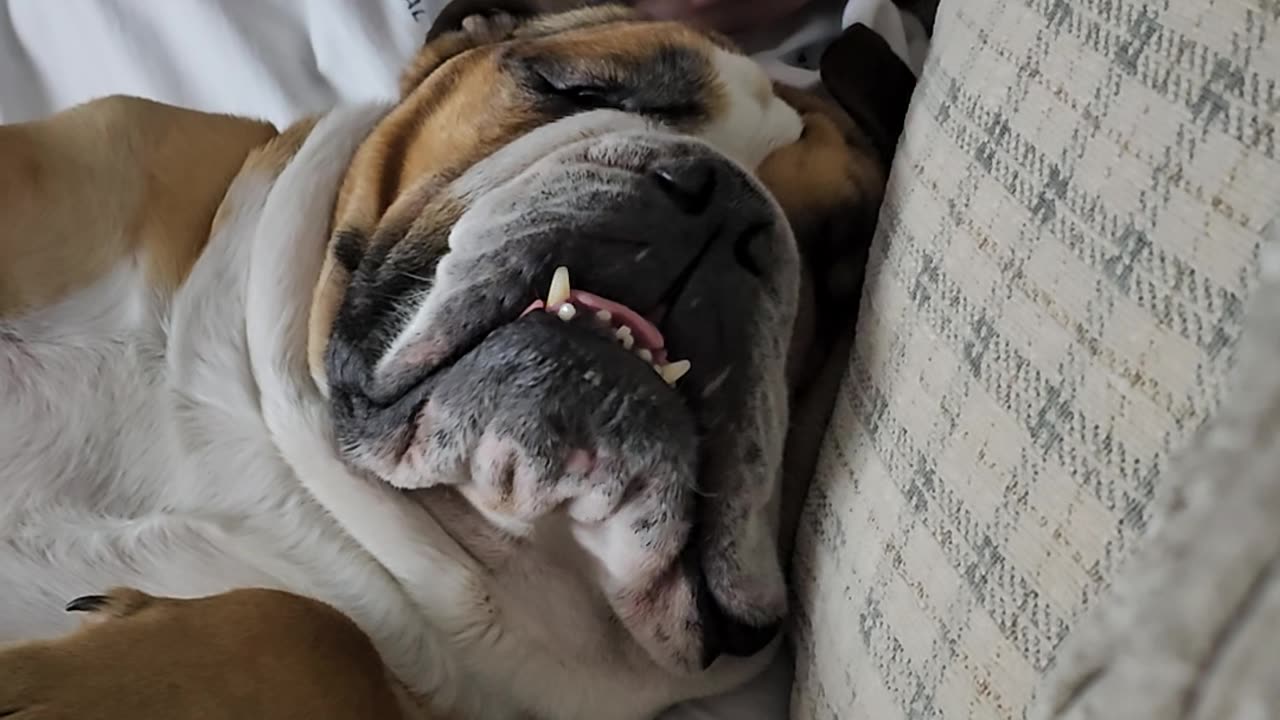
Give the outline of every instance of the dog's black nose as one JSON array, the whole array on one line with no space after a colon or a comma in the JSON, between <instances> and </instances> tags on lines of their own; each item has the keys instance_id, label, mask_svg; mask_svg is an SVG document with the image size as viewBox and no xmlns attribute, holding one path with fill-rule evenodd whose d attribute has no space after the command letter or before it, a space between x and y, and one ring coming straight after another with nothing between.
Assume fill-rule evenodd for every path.
<instances>
[{"instance_id":1,"label":"dog's black nose","mask_svg":"<svg viewBox=\"0 0 1280 720\"><path fill-rule=\"evenodd\" d=\"M667 162L652 169L650 174L658 186L672 201L678 207L688 214L698 214L704 212L710 207L717 184L717 165L714 160L707 158L686 158Z\"/></svg>"}]
</instances>

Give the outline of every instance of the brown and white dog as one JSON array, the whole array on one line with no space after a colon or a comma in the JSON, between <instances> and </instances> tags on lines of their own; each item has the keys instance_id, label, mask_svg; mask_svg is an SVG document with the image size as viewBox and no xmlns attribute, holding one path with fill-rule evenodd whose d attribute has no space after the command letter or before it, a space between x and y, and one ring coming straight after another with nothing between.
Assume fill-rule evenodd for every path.
<instances>
[{"instance_id":1,"label":"brown and white dog","mask_svg":"<svg viewBox=\"0 0 1280 720\"><path fill-rule=\"evenodd\" d=\"M0 653L0 718L271 718L442 717L647 718L675 702L731 689L764 666L786 614L784 475L804 481L851 323L859 276L911 78L883 46L835 93L853 117L820 97L772 86L760 68L722 39L681 25L647 22L611 5L548 15L510 4L489 13L459 2L434 27L393 106L344 107L286 129L127 98L106 98L31 124L0 127L0 642L21 641ZM104 619L72 632L77 616Z\"/></svg>"}]
</instances>

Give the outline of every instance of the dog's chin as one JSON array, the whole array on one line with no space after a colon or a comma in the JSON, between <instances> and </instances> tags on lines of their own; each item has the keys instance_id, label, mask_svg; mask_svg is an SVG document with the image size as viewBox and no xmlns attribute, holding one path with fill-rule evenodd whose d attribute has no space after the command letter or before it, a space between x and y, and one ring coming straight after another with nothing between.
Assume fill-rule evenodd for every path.
<instances>
[{"instance_id":1,"label":"dog's chin","mask_svg":"<svg viewBox=\"0 0 1280 720\"><path fill-rule=\"evenodd\" d=\"M749 657L768 647L777 627L757 627L732 620L718 607L702 570L698 533L700 472L702 451L697 412L678 383L669 385L648 357L622 344L607 324L540 311L527 314L493 330L474 347L423 382L428 388L395 468L382 479L407 491L439 484L452 484L487 524L516 543L538 543L544 523L525 518L560 517L584 552L583 583L595 589L650 660L667 671L684 675L701 673L722 655Z\"/></svg>"},{"instance_id":2,"label":"dog's chin","mask_svg":"<svg viewBox=\"0 0 1280 720\"><path fill-rule=\"evenodd\" d=\"M697 477L697 434L694 414L678 390L666 384L651 363L622 347L615 337L589 321L567 322L550 313L534 312L496 328L469 351L425 381L431 389L420 410L401 469L386 480L405 488L421 487L424 480L478 484L519 482L522 478L492 478L490 473L512 469L495 467L498 451L489 441L494 433L509 437L548 478L557 474L566 478L602 472L676 472L690 488ZM521 514L520 497L513 497L499 511ZM455 437L448 443L440 436L447 428Z\"/></svg>"},{"instance_id":3,"label":"dog's chin","mask_svg":"<svg viewBox=\"0 0 1280 720\"><path fill-rule=\"evenodd\" d=\"M565 439L585 446L602 433L646 438L645 446L661 446L676 451L691 479L695 475L696 419L681 387L665 382L651 355L642 355L634 346L629 349L618 340L613 326L597 321L580 310L572 321L542 310L523 316L497 329L451 367L444 370L434 393L500 394L510 403L527 410L527 417L512 417L513 422L559 422Z\"/></svg>"}]
</instances>

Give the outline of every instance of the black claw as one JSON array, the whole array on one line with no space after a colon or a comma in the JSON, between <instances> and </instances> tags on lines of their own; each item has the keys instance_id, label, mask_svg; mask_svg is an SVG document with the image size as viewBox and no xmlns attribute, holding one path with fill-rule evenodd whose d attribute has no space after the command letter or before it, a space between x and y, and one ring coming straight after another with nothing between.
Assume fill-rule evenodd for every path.
<instances>
[{"instance_id":1,"label":"black claw","mask_svg":"<svg viewBox=\"0 0 1280 720\"><path fill-rule=\"evenodd\" d=\"M65 612L95 612L101 609L109 602L109 597L102 595L88 595L76 598L67 603L65 607Z\"/></svg>"}]
</instances>

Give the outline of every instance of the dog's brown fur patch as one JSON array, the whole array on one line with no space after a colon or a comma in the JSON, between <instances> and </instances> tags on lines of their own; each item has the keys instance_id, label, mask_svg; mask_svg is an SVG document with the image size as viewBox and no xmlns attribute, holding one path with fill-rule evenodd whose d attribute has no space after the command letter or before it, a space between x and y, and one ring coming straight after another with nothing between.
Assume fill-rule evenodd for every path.
<instances>
[{"instance_id":1,"label":"dog's brown fur patch","mask_svg":"<svg viewBox=\"0 0 1280 720\"><path fill-rule=\"evenodd\" d=\"M259 718L310 720L426 719L390 676L368 637L338 610L317 601L273 590L239 590L210 597L183 600L153 597L139 591L119 589L80 604L88 620L79 630L55 640L29 643L0 652L0 714L10 713L23 718L200 718L204 720Z\"/></svg>"},{"instance_id":2,"label":"dog's brown fur patch","mask_svg":"<svg viewBox=\"0 0 1280 720\"><path fill-rule=\"evenodd\" d=\"M181 284L207 241L212 221L224 191L250 151L276 135L267 123L182 109L137 98L115 96L81 105L40 121L0 127L0 215L6 220L0 228L0 316L43 307L92 284L133 255L156 290L169 294Z\"/></svg>"}]
</instances>

